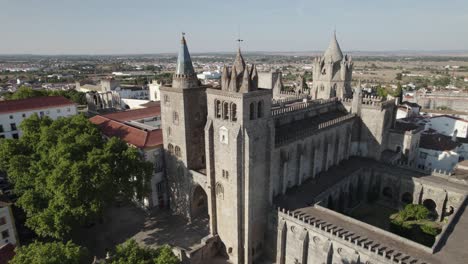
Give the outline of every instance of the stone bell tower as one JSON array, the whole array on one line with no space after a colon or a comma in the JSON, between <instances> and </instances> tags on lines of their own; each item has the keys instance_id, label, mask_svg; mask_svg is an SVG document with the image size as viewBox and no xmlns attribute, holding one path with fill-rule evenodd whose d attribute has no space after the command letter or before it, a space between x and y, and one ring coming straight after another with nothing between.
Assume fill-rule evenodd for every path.
<instances>
[{"instance_id":1,"label":"stone bell tower","mask_svg":"<svg viewBox=\"0 0 468 264\"><path fill-rule=\"evenodd\" d=\"M207 174L211 188L212 202L210 207L211 229L223 242L230 260L234 263L252 263L254 259L260 255L262 251L268 211L268 182L270 163L270 146L272 146L271 119L271 108L272 90L258 88L258 74L255 66L247 66L239 49L232 67L224 67L221 80L221 89L207 89L207 98L208 114L205 134L207 165Z\"/></svg>"},{"instance_id":2,"label":"stone bell tower","mask_svg":"<svg viewBox=\"0 0 468 264\"><path fill-rule=\"evenodd\" d=\"M353 63L351 57L343 56L341 49L336 38L336 34L334 34L328 47L323 56L324 57L315 58L313 62L313 82L312 87L310 90L310 94L313 99L327 99L335 97L342 98L347 98L352 96L351 82L352 78L352 71Z\"/></svg>"},{"instance_id":3,"label":"stone bell tower","mask_svg":"<svg viewBox=\"0 0 468 264\"><path fill-rule=\"evenodd\" d=\"M164 142L166 172L170 196L170 203L171 209L174 213L184 215L190 219L202 212L207 210L207 199L202 190L196 188L201 185L195 181L191 171L205 169L204 142L204 126L206 122L206 98L205 89L207 88L200 85L193 67L186 41L184 36L182 36L180 48L177 61L176 70L173 76L172 86L161 86L161 117ZM198 197L194 200L194 195Z\"/></svg>"}]
</instances>

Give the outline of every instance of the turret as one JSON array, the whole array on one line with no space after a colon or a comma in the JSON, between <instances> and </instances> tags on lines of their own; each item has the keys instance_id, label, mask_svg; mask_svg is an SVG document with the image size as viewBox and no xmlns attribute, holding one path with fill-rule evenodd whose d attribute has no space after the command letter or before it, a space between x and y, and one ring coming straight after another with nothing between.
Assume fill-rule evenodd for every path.
<instances>
[{"instance_id":1,"label":"turret","mask_svg":"<svg viewBox=\"0 0 468 264\"><path fill-rule=\"evenodd\" d=\"M183 34L181 41L181 45L179 50L176 68L173 78L173 88L180 88L184 89L198 87L198 80L196 76L186 42L184 35Z\"/></svg>"}]
</instances>

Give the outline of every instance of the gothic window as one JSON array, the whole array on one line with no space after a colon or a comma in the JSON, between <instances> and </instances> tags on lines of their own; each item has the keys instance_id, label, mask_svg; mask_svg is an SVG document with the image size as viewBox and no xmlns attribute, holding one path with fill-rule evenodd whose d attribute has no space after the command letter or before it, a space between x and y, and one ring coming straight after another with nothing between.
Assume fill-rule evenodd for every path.
<instances>
[{"instance_id":1,"label":"gothic window","mask_svg":"<svg viewBox=\"0 0 468 264\"><path fill-rule=\"evenodd\" d=\"M217 118L221 118L221 102L219 100L215 100L215 117Z\"/></svg>"},{"instance_id":2,"label":"gothic window","mask_svg":"<svg viewBox=\"0 0 468 264\"><path fill-rule=\"evenodd\" d=\"M170 103L170 97L168 95L164 95L164 103L167 105L171 104Z\"/></svg>"},{"instance_id":3,"label":"gothic window","mask_svg":"<svg viewBox=\"0 0 468 264\"><path fill-rule=\"evenodd\" d=\"M237 121L237 107L235 103L231 103L231 120L233 121Z\"/></svg>"},{"instance_id":4,"label":"gothic window","mask_svg":"<svg viewBox=\"0 0 468 264\"><path fill-rule=\"evenodd\" d=\"M258 108L257 112L258 118L262 118L263 116L263 101L259 101L258 104L257 108Z\"/></svg>"},{"instance_id":5,"label":"gothic window","mask_svg":"<svg viewBox=\"0 0 468 264\"><path fill-rule=\"evenodd\" d=\"M168 151L171 155L174 151L174 148L172 144L168 144Z\"/></svg>"},{"instance_id":6,"label":"gothic window","mask_svg":"<svg viewBox=\"0 0 468 264\"><path fill-rule=\"evenodd\" d=\"M223 119L229 119L229 103L227 102L223 102Z\"/></svg>"},{"instance_id":7,"label":"gothic window","mask_svg":"<svg viewBox=\"0 0 468 264\"><path fill-rule=\"evenodd\" d=\"M175 156L177 157L181 157L181 150L179 146L176 146L175 149Z\"/></svg>"},{"instance_id":8,"label":"gothic window","mask_svg":"<svg viewBox=\"0 0 468 264\"><path fill-rule=\"evenodd\" d=\"M230 178L229 177L229 172L226 170L222 170L222 177L226 179Z\"/></svg>"},{"instance_id":9,"label":"gothic window","mask_svg":"<svg viewBox=\"0 0 468 264\"><path fill-rule=\"evenodd\" d=\"M170 126L169 128L168 126L167 131L168 136L171 136L172 131Z\"/></svg>"},{"instance_id":10,"label":"gothic window","mask_svg":"<svg viewBox=\"0 0 468 264\"><path fill-rule=\"evenodd\" d=\"M255 104L253 101L250 105L250 120L254 120L255 118Z\"/></svg>"},{"instance_id":11,"label":"gothic window","mask_svg":"<svg viewBox=\"0 0 468 264\"><path fill-rule=\"evenodd\" d=\"M323 84L320 88L320 91L324 91L324 87Z\"/></svg>"},{"instance_id":12,"label":"gothic window","mask_svg":"<svg viewBox=\"0 0 468 264\"><path fill-rule=\"evenodd\" d=\"M173 122L174 124L178 124L179 120L179 116L177 112L173 112Z\"/></svg>"}]
</instances>

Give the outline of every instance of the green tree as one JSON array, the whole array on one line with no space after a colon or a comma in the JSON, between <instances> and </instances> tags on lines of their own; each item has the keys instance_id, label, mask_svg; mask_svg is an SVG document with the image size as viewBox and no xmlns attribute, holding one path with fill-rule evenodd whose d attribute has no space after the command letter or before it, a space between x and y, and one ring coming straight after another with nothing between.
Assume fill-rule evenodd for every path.
<instances>
[{"instance_id":1,"label":"green tree","mask_svg":"<svg viewBox=\"0 0 468 264\"><path fill-rule=\"evenodd\" d=\"M23 134L19 140L9 139L0 141L0 170L7 171L9 179L13 183L15 194L19 197L17 203L27 214L26 225L35 231L39 236L63 239L69 237L75 227L94 222L101 217L103 209L118 198L124 199L141 198L147 194L152 167L151 163L144 161L137 149L128 147L126 143L117 138L112 138L104 140L98 128L81 115L59 119L53 122L49 117L39 118L36 114L22 122L21 127Z\"/></svg>"},{"instance_id":2,"label":"green tree","mask_svg":"<svg viewBox=\"0 0 468 264\"><path fill-rule=\"evenodd\" d=\"M16 249L16 254L13 259L8 263L13 264L73 264L86 263L87 257L88 257L87 250L75 244L70 241L65 244L61 242L55 242L43 243L37 241L26 246L21 246Z\"/></svg>"},{"instance_id":3,"label":"green tree","mask_svg":"<svg viewBox=\"0 0 468 264\"><path fill-rule=\"evenodd\" d=\"M166 245L161 247L157 249L153 249L148 247L143 247L139 246L135 240L131 239L122 244L118 245L116 248L115 256L112 259L111 264L176 264L180 263L179 259L173 254L171 248Z\"/></svg>"},{"instance_id":4,"label":"green tree","mask_svg":"<svg viewBox=\"0 0 468 264\"><path fill-rule=\"evenodd\" d=\"M395 79L398 80L402 80L402 73L397 73Z\"/></svg>"},{"instance_id":5,"label":"green tree","mask_svg":"<svg viewBox=\"0 0 468 264\"><path fill-rule=\"evenodd\" d=\"M35 90L29 87L23 86L21 86L17 91L12 94L10 99L15 100L20 99L24 99L34 97L45 96L48 94L43 90Z\"/></svg>"}]
</instances>

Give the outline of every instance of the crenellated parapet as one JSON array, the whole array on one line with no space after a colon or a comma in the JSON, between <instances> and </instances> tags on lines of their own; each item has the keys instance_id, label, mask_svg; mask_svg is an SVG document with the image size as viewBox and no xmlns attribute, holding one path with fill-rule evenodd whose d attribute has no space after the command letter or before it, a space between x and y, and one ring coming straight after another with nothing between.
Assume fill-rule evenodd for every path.
<instances>
[{"instance_id":1,"label":"crenellated parapet","mask_svg":"<svg viewBox=\"0 0 468 264\"><path fill-rule=\"evenodd\" d=\"M320 214L331 214L337 217L342 218L339 214L324 208L320 209L316 208L317 215L314 215L300 211L292 211L281 208L277 208L277 214L279 224L278 237L278 248L283 247L282 243L288 243L288 247L292 247L291 243L296 243L301 241L289 241L287 232L295 232L304 228L311 242L306 245L308 254L313 254L312 245L319 243L327 243L322 239L326 239L341 258L355 258L355 255L342 254L347 251L358 252L360 260L366 263L374 263L375 260L379 263L426 263L416 257L381 243L381 241L376 241L372 238L349 229L345 226L340 226L327 221L324 217L320 217ZM426 248L411 241L404 241L412 246L429 252L431 248ZM314 259L318 264L324 261L316 258L319 256L308 256L308 259ZM279 260L285 257L290 252L282 252L278 249L278 254L283 254L284 256L279 256ZM352 219L345 219L352 222ZM385 234L391 236L394 234Z\"/></svg>"}]
</instances>

